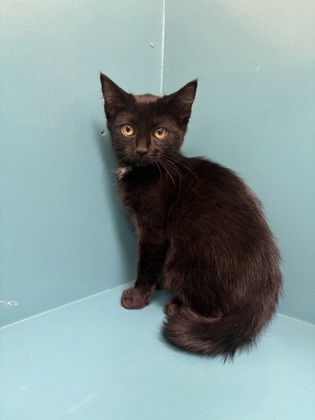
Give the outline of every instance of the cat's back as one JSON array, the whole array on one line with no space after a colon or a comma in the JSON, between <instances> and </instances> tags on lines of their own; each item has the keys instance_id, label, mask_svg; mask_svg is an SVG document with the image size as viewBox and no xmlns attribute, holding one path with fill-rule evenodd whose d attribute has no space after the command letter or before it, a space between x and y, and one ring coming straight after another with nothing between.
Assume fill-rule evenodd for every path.
<instances>
[{"instance_id":1,"label":"cat's back","mask_svg":"<svg viewBox=\"0 0 315 420\"><path fill-rule=\"evenodd\" d=\"M232 171L212 161L202 158L186 158L181 165L185 170L184 180L181 184L178 195L171 209L169 223L170 229L182 233L182 237L189 237L199 240L210 233L221 236L226 235L240 238L242 236L247 239L251 236L257 237L257 233L262 234L269 234L269 230L263 216L260 202L255 195L240 177Z\"/></svg>"},{"instance_id":2,"label":"cat's back","mask_svg":"<svg viewBox=\"0 0 315 420\"><path fill-rule=\"evenodd\" d=\"M207 159L199 157L185 158L184 163L180 165L185 169L184 186L181 196L182 200L186 195L200 204L204 203L206 205L213 200L218 203L222 201L227 204L230 199L232 203L236 201L244 204L249 199L259 202L242 179L233 171L217 163Z\"/></svg>"}]
</instances>

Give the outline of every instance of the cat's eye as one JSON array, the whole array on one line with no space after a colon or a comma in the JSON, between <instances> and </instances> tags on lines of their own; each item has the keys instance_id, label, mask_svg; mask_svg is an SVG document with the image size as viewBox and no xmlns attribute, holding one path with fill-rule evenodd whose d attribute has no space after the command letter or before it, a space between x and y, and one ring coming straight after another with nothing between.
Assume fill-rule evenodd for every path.
<instances>
[{"instance_id":1,"label":"cat's eye","mask_svg":"<svg viewBox=\"0 0 315 420\"><path fill-rule=\"evenodd\" d=\"M159 127L155 129L153 133L153 136L158 139L163 139L167 136L168 132L165 128Z\"/></svg>"},{"instance_id":2,"label":"cat's eye","mask_svg":"<svg viewBox=\"0 0 315 420\"><path fill-rule=\"evenodd\" d=\"M129 124L125 124L121 126L121 131L124 136L129 137L134 135L135 133L135 131L133 127Z\"/></svg>"}]
</instances>

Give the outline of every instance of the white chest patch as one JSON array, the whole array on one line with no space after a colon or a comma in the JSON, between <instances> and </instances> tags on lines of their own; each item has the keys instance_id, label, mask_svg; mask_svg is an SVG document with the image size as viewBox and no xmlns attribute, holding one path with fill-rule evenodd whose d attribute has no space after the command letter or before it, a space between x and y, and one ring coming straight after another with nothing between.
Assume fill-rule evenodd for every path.
<instances>
[{"instance_id":1,"label":"white chest patch","mask_svg":"<svg viewBox=\"0 0 315 420\"><path fill-rule=\"evenodd\" d=\"M118 167L117 171L116 172L116 173L118 180L122 180L124 176L132 170L132 167L130 166L126 166L128 167Z\"/></svg>"}]
</instances>

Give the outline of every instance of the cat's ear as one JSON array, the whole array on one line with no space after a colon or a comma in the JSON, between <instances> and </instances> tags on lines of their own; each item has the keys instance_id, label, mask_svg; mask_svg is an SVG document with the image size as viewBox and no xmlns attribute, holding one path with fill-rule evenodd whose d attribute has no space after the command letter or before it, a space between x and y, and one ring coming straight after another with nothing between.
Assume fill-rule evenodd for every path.
<instances>
[{"instance_id":1,"label":"cat's ear","mask_svg":"<svg viewBox=\"0 0 315 420\"><path fill-rule=\"evenodd\" d=\"M131 95L126 92L113 82L112 80L102 73L100 73L100 78L102 87L102 91L105 102L105 109L106 117L109 119L116 115L122 109L126 107L129 99Z\"/></svg>"},{"instance_id":2,"label":"cat's ear","mask_svg":"<svg viewBox=\"0 0 315 420\"><path fill-rule=\"evenodd\" d=\"M187 124L190 118L192 105L194 101L197 87L197 80L193 80L176 92L172 94L167 97L170 105L179 118L181 122Z\"/></svg>"}]
</instances>

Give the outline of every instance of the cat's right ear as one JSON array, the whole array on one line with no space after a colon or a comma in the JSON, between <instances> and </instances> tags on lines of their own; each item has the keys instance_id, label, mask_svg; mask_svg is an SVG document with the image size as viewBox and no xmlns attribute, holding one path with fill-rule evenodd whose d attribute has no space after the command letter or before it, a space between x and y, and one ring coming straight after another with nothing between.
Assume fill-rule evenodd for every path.
<instances>
[{"instance_id":1,"label":"cat's right ear","mask_svg":"<svg viewBox=\"0 0 315 420\"><path fill-rule=\"evenodd\" d=\"M107 119L114 117L120 110L126 106L130 95L113 82L112 80L102 73L100 73L100 78L102 87L102 91L105 103L105 112Z\"/></svg>"}]
</instances>

